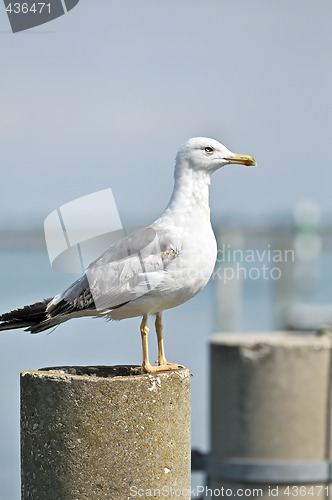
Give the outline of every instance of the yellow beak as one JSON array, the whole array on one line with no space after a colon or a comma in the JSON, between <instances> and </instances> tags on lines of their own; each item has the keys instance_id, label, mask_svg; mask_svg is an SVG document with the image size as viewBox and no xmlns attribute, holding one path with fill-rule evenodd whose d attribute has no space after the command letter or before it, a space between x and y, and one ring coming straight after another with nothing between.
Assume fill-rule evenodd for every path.
<instances>
[{"instance_id":1,"label":"yellow beak","mask_svg":"<svg viewBox=\"0 0 332 500\"><path fill-rule=\"evenodd\" d=\"M250 156L246 155L239 155L237 154L232 157L228 158L227 159L228 163L239 164L241 164L247 166L256 166L257 164L254 158Z\"/></svg>"}]
</instances>

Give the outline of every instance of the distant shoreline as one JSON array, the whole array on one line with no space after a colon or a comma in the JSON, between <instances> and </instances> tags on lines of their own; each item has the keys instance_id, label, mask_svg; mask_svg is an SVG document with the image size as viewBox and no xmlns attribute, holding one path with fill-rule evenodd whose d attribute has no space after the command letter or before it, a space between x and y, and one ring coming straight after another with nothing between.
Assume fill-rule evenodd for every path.
<instances>
[{"instance_id":1,"label":"distant shoreline","mask_svg":"<svg viewBox=\"0 0 332 500\"><path fill-rule=\"evenodd\" d=\"M258 244L262 242L271 241L280 243L285 242L289 243L297 232L293 224L267 225L240 224L225 223L213 227L220 246L222 241L227 243L230 234L234 231L238 235L240 234L243 238L251 243L254 241ZM28 229L0 229L0 251L13 251L18 250L35 251L46 250L46 243L43 228L30 228ZM324 225L316 229L318 235L324 240L324 244L326 248L332 248L332 226L328 225Z\"/></svg>"}]
</instances>

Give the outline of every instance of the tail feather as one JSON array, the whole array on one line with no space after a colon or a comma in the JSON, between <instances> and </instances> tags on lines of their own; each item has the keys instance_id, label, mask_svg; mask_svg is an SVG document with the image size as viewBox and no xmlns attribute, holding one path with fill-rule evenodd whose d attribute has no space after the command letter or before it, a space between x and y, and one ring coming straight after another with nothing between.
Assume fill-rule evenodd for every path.
<instances>
[{"instance_id":1,"label":"tail feather","mask_svg":"<svg viewBox=\"0 0 332 500\"><path fill-rule=\"evenodd\" d=\"M0 330L4 330L22 328L27 328L27 330L32 332L38 324L47 320L48 319L47 310L46 312L47 304L53 299L49 298L31 305L26 306L22 308L0 315Z\"/></svg>"}]
</instances>

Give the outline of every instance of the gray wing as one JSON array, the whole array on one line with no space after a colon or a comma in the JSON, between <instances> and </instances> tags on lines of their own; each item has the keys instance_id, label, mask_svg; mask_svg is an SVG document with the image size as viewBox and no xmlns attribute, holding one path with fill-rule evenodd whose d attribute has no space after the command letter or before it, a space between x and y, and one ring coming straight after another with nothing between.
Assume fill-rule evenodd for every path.
<instances>
[{"instance_id":1,"label":"gray wing","mask_svg":"<svg viewBox=\"0 0 332 500\"><path fill-rule=\"evenodd\" d=\"M88 267L85 274L75 282L66 290L54 298L47 311L52 315L67 314L84 310L91 310L105 311L117 308L158 287L163 279L169 258L168 245L163 236L162 241L156 230L150 227L137 230L127 237L115 243Z\"/></svg>"}]
</instances>

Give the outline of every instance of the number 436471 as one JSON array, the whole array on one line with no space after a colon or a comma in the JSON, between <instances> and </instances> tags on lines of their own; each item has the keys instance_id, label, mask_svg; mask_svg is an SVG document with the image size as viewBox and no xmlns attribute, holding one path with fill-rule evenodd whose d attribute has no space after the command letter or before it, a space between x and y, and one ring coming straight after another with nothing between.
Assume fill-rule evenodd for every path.
<instances>
[{"instance_id":1,"label":"number 436471","mask_svg":"<svg viewBox=\"0 0 332 500\"><path fill-rule=\"evenodd\" d=\"M30 13L42 13L43 9L49 13L51 13L51 4L49 3L34 3L30 5L27 3L19 3L15 2L17 3L9 3L6 9L7 12L16 14L23 13L23 14Z\"/></svg>"}]
</instances>

